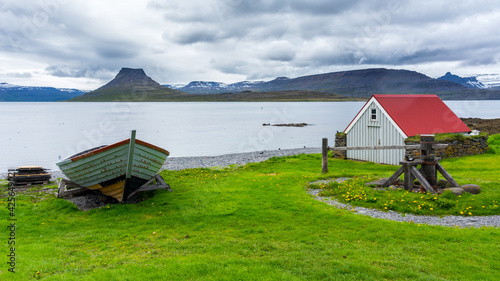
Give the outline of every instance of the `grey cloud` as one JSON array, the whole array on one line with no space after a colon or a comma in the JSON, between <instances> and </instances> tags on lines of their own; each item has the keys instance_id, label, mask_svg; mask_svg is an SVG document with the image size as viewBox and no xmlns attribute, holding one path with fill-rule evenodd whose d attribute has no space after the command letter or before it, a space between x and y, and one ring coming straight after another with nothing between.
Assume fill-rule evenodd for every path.
<instances>
[{"instance_id":1,"label":"grey cloud","mask_svg":"<svg viewBox=\"0 0 500 281\"><path fill-rule=\"evenodd\" d=\"M115 42L109 42L106 44L100 44L94 48L99 56L104 59L127 59L136 57L138 53L137 48L135 44L131 44Z\"/></svg>"},{"instance_id":2,"label":"grey cloud","mask_svg":"<svg viewBox=\"0 0 500 281\"><path fill-rule=\"evenodd\" d=\"M60 77L88 77L87 73L88 73L86 69L78 69L67 66L59 66L53 65L48 67L44 70L50 75Z\"/></svg>"},{"instance_id":3,"label":"grey cloud","mask_svg":"<svg viewBox=\"0 0 500 281\"><path fill-rule=\"evenodd\" d=\"M164 32L163 38L167 40L171 40L176 43L184 45L188 44L192 44L204 42L215 42L225 37L220 33L213 30L205 29L202 27L194 27L187 29L183 29L172 34L168 32Z\"/></svg>"},{"instance_id":4,"label":"grey cloud","mask_svg":"<svg viewBox=\"0 0 500 281\"><path fill-rule=\"evenodd\" d=\"M24 72L20 73L16 72L14 73L8 73L4 76L10 77L21 78L29 78L33 77L33 74L28 72Z\"/></svg>"},{"instance_id":5,"label":"grey cloud","mask_svg":"<svg viewBox=\"0 0 500 281\"><path fill-rule=\"evenodd\" d=\"M89 78L110 78L110 73L113 73L117 70L112 67L108 68L101 66L96 66L80 65L76 66L68 65L51 65L45 69L45 72L50 75L58 77Z\"/></svg>"},{"instance_id":6,"label":"grey cloud","mask_svg":"<svg viewBox=\"0 0 500 281\"><path fill-rule=\"evenodd\" d=\"M265 50L262 57L265 59L276 61L284 61L282 62L292 61L296 56L295 52L294 47L291 43L287 41L282 40L280 41L275 41L265 45L264 48Z\"/></svg>"},{"instance_id":7,"label":"grey cloud","mask_svg":"<svg viewBox=\"0 0 500 281\"><path fill-rule=\"evenodd\" d=\"M246 75L245 71L245 67L249 64L241 58L222 58L220 59L211 59L211 63L214 68L223 73L230 74L244 74Z\"/></svg>"},{"instance_id":8,"label":"grey cloud","mask_svg":"<svg viewBox=\"0 0 500 281\"><path fill-rule=\"evenodd\" d=\"M278 50L274 51L269 51L264 58L271 60L280 61L290 61L294 59L295 57L295 53L294 55L293 51L281 51Z\"/></svg>"},{"instance_id":9,"label":"grey cloud","mask_svg":"<svg viewBox=\"0 0 500 281\"><path fill-rule=\"evenodd\" d=\"M335 15L356 7L360 1L326 0L309 1L295 0L270 1L262 0L249 1L237 0L221 0L223 1L218 1L219 5L225 9L227 15L263 14L270 13L272 14L280 12L285 13L312 14L317 15L326 14Z\"/></svg>"},{"instance_id":10,"label":"grey cloud","mask_svg":"<svg viewBox=\"0 0 500 281\"><path fill-rule=\"evenodd\" d=\"M64 3L60 7L20 0L9 0L0 2L0 55L18 57L24 63L29 59L34 61L35 68L43 65L44 73L59 77L92 78L105 79L126 64L144 68L165 68L160 75L190 82L192 76L202 77L205 73L213 76L234 77L245 76L249 78L265 79L271 76L285 76L355 67L366 64L388 67L403 65L422 65L440 62L449 62L466 67L499 64L500 40L495 28L499 23L496 1L456 1L452 3L396 0L380 1L356 0L351 1L331 0L306 1L302 0L193 0L149 1L147 10L142 9L143 1L124 2L118 7L102 3L98 5L99 11L86 10L82 8L95 8L93 2L61 0L47 0L39 3ZM137 4L145 14L129 14ZM30 73L13 63L17 73ZM108 13L102 7L123 13ZM192 68L188 64L196 64L195 75ZM131 28L122 30L120 24ZM118 18L105 18L109 14ZM207 62L214 57L213 63ZM50 17L44 18L43 13Z\"/></svg>"}]
</instances>

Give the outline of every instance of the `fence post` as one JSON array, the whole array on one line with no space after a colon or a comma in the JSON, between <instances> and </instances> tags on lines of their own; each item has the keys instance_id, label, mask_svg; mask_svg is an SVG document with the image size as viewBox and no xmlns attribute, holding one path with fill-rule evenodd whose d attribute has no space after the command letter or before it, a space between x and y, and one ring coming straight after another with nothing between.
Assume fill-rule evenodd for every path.
<instances>
[{"instance_id":1,"label":"fence post","mask_svg":"<svg viewBox=\"0 0 500 281\"><path fill-rule=\"evenodd\" d=\"M327 138L323 138L322 141L322 173L328 173L328 140Z\"/></svg>"}]
</instances>

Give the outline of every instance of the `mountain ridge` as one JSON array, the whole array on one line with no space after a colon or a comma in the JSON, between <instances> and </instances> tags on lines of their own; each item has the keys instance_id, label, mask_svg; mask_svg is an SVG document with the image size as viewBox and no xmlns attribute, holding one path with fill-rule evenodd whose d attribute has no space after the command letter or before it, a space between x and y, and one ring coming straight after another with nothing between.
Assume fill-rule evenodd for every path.
<instances>
[{"instance_id":1,"label":"mountain ridge","mask_svg":"<svg viewBox=\"0 0 500 281\"><path fill-rule=\"evenodd\" d=\"M479 81L478 81L476 77L461 77L457 75L452 74L451 72L447 72L445 75L438 78L436 79L449 81L457 83L465 87L470 88L487 89L488 87Z\"/></svg>"},{"instance_id":2,"label":"mountain ridge","mask_svg":"<svg viewBox=\"0 0 500 281\"><path fill-rule=\"evenodd\" d=\"M3 82L4 83L0 83L0 101L5 102L46 102L61 101L70 99L86 93L87 91L75 89L67 88L44 87L34 86L23 86L15 85Z\"/></svg>"},{"instance_id":3,"label":"mountain ridge","mask_svg":"<svg viewBox=\"0 0 500 281\"><path fill-rule=\"evenodd\" d=\"M139 69L124 67L119 72L112 80L97 89L72 99L69 101L150 101L163 100L171 96L185 95L186 93L173 89L168 88L161 85L146 74L143 69L139 68Z\"/></svg>"},{"instance_id":4,"label":"mountain ridge","mask_svg":"<svg viewBox=\"0 0 500 281\"><path fill-rule=\"evenodd\" d=\"M443 99L500 99L500 89L491 88L487 89L474 88L472 84L462 85L458 82L464 82L462 78L450 73L444 75L458 81L450 81L446 79L434 79L420 73L411 70L376 68L334 72L304 76L294 78L278 77L269 81L244 81L228 84L220 82L193 81L186 85L161 85L148 76L143 69L138 69L123 67L112 80L95 90L88 92L72 89L57 89L59 95L55 98L47 95L43 101L71 100L69 101L225 101L269 101L273 99L280 100L328 100L365 99L374 94L436 94ZM11 91L17 86L4 83L0 83L0 101L39 101L43 93L37 92L38 87L24 87L28 89L32 88L38 99L14 94L5 94L6 91ZM495 75L488 75L488 85L495 85ZM219 94L214 97L208 94Z\"/></svg>"},{"instance_id":5,"label":"mountain ridge","mask_svg":"<svg viewBox=\"0 0 500 281\"><path fill-rule=\"evenodd\" d=\"M325 92L360 97L368 96L374 93L392 93L411 92L415 93L433 91L443 92L460 91L465 89L465 87L451 81L437 80L420 73L414 71L404 70L397 70L381 68L373 68L371 69L353 70L303 76L295 78L279 77L271 81L241 82L230 84L225 84L218 82L204 82L200 81L192 82L183 87L176 87L176 89L189 93L196 94L211 94L226 93L229 91L278 91L301 90L323 91ZM239 83L245 83L243 87L239 87Z\"/></svg>"}]
</instances>

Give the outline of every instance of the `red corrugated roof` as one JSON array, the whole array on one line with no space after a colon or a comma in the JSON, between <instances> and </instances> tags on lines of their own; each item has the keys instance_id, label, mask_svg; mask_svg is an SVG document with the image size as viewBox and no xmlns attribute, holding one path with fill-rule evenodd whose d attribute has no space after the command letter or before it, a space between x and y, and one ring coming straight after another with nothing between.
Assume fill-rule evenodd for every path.
<instances>
[{"instance_id":1,"label":"red corrugated roof","mask_svg":"<svg viewBox=\"0 0 500 281\"><path fill-rule=\"evenodd\" d=\"M394 121L407 136L414 136L420 134L455 133L468 132L471 131L452 110L436 95L382 95L378 94L373 96L390 116Z\"/></svg>"}]
</instances>

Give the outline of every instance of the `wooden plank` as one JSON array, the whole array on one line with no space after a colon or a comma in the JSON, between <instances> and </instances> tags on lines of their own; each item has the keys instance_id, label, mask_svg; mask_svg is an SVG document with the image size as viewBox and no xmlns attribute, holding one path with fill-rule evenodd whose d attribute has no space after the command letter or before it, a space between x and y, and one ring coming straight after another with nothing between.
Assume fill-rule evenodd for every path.
<instances>
[{"instance_id":1,"label":"wooden plank","mask_svg":"<svg viewBox=\"0 0 500 281\"><path fill-rule=\"evenodd\" d=\"M327 149L334 151L358 150L379 150L400 149L419 149L421 145L391 145L389 146L372 146L352 147L330 147ZM437 149L444 148L448 147L448 144L435 144L433 147Z\"/></svg>"},{"instance_id":2,"label":"wooden plank","mask_svg":"<svg viewBox=\"0 0 500 281\"><path fill-rule=\"evenodd\" d=\"M411 166L410 168L410 172L417 178L426 191L435 194L433 193L437 193L435 191L427 181L421 173L417 170L415 166Z\"/></svg>"},{"instance_id":3,"label":"wooden plank","mask_svg":"<svg viewBox=\"0 0 500 281\"><path fill-rule=\"evenodd\" d=\"M70 196L80 195L88 193L90 190L86 188L82 187L81 187L70 181L63 179L62 179L59 184L58 189L57 198L60 198ZM72 189L68 189L69 187L73 187Z\"/></svg>"},{"instance_id":4,"label":"wooden plank","mask_svg":"<svg viewBox=\"0 0 500 281\"><path fill-rule=\"evenodd\" d=\"M61 179L60 183L59 181L58 189L57 198L61 198L66 186L66 181L65 179Z\"/></svg>"},{"instance_id":5,"label":"wooden plank","mask_svg":"<svg viewBox=\"0 0 500 281\"><path fill-rule=\"evenodd\" d=\"M329 150L336 151L356 150L375 150L394 149L417 149L421 146L415 145L393 145L389 146L373 146L353 147L330 147Z\"/></svg>"},{"instance_id":6,"label":"wooden plank","mask_svg":"<svg viewBox=\"0 0 500 281\"><path fill-rule=\"evenodd\" d=\"M87 193L91 191L90 190L83 187L79 188L77 188L64 191L61 197L73 196L82 195Z\"/></svg>"},{"instance_id":7,"label":"wooden plank","mask_svg":"<svg viewBox=\"0 0 500 281\"><path fill-rule=\"evenodd\" d=\"M171 189L169 184L165 183L164 179L158 174L156 174L153 178L144 184L138 189L131 193L127 198L128 199L130 198L139 192L149 191L161 189L166 189L172 193L172 189ZM156 180L156 183L152 185L149 185L154 181L152 180Z\"/></svg>"},{"instance_id":8,"label":"wooden plank","mask_svg":"<svg viewBox=\"0 0 500 281\"><path fill-rule=\"evenodd\" d=\"M167 186L165 187L168 191L173 192L171 188L170 189L170 185L166 183L160 174L156 174L155 177L157 181L158 184L159 182L161 186Z\"/></svg>"},{"instance_id":9,"label":"wooden plank","mask_svg":"<svg viewBox=\"0 0 500 281\"><path fill-rule=\"evenodd\" d=\"M391 177L382 184L382 187L387 187L394 183L400 176L404 171L404 167L402 165Z\"/></svg>"},{"instance_id":10,"label":"wooden plank","mask_svg":"<svg viewBox=\"0 0 500 281\"><path fill-rule=\"evenodd\" d=\"M127 166L126 175L126 179L130 179L131 175L132 175L133 159L134 154L135 142L136 130L132 130L131 132L131 136L129 146L127 160Z\"/></svg>"},{"instance_id":11,"label":"wooden plank","mask_svg":"<svg viewBox=\"0 0 500 281\"><path fill-rule=\"evenodd\" d=\"M452 186L453 187L460 187L460 186L448 172L442 166L439 162L438 162L436 166L437 169L443 176Z\"/></svg>"},{"instance_id":12,"label":"wooden plank","mask_svg":"<svg viewBox=\"0 0 500 281\"><path fill-rule=\"evenodd\" d=\"M322 141L322 173L328 173L328 140L327 138L323 138Z\"/></svg>"},{"instance_id":13,"label":"wooden plank","mask_svg":"<svg viewBox=\"0 0 500 281\"><path fill-rule=\"evenodd\" d=\"M134 193L141 192L150 191L154 190L163 189L170 189L170 187L167 183L167 185L157 185L143 186Z\"/></svg>"}]
</instances>

